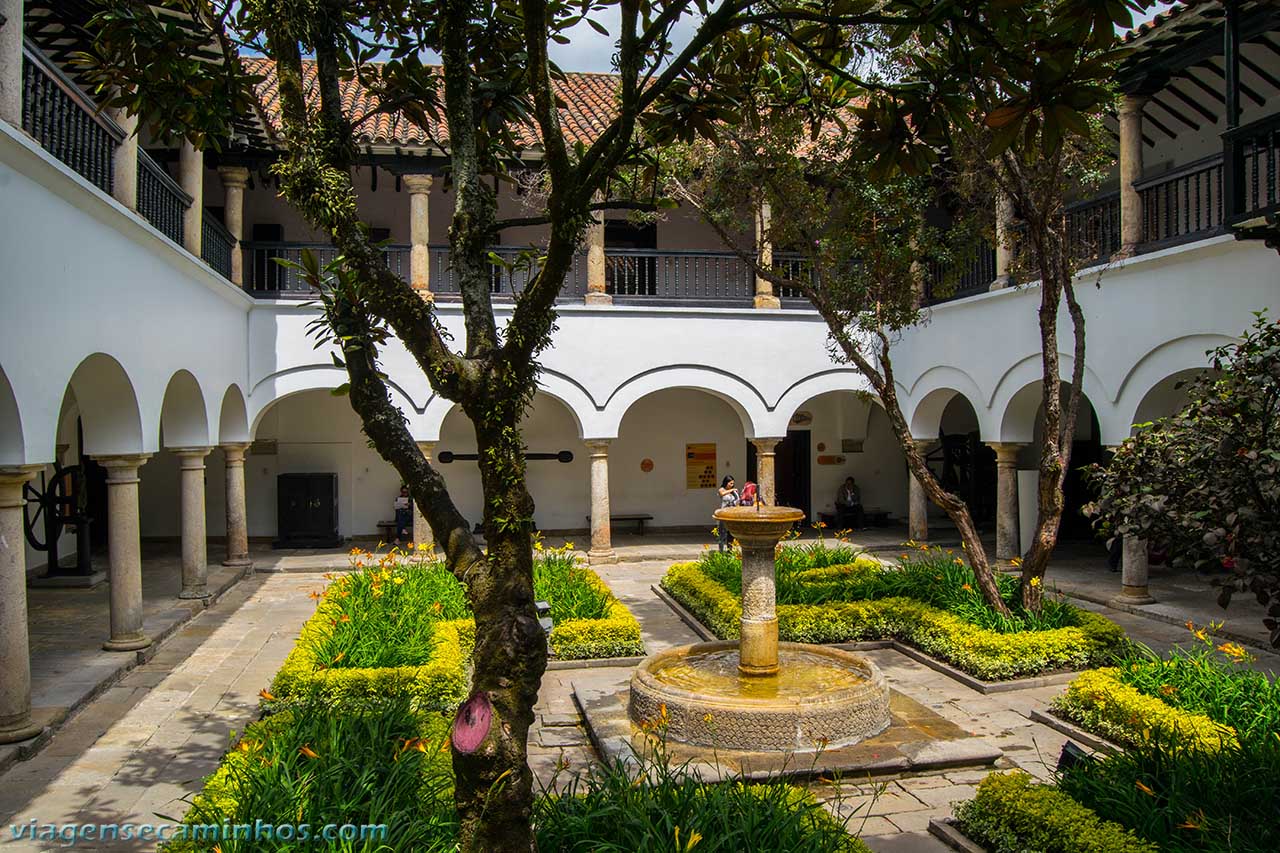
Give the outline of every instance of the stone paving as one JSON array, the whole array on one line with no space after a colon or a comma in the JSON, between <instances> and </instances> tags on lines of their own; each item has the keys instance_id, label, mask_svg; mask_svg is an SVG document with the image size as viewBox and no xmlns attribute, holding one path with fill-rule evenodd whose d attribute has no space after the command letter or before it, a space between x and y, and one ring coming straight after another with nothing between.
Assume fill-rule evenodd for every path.
<instances>
[{"instance_id":1,"label":"stone paving","mask_svg":"<svg viewBox=\"0 0 1280 853\"><path fill-rule=\"evenodd\" d=\"M41 752L0 775L0 853L43 849L10 841L7 824L36 818L42 822L156 821L156 813L178 817L229 744L231 735L257 716L258 691L269 683L315 605L307 594L324 584L308 567L297 573L260 574L231 588L222 599L175 632L149 661L138 666L68 720ZM1054 686L985 695L887 648L868 652L895 688L961 728L994 744L1005 753L998 766L1022 768L1041 778L1049 778L1066 737L1028 718L1063 689ZM816 795L877 851L933 851L945 849L925 831L930 819L950 815L950 803L968 798L986 770L958 770L888 779L850 778L808 783ZM530 741L530 761L542 786L555 785L597 760L573 699L572 683L621 687L631 675L630 666L609 666L590 669L551 669L545 676ZM639 620L648 653L698 640L696 635L650 589L670 564L664 557L596 567ZM1179 625L1086 602L1084 606L1104 611L1134 637L1160 651L1188 641L1188 632ZM1258 667L1280 672L1280 656L1258 651ZM143 847L78 845L77 849L147 849ZM101 640L96 634L78 641L86 650ZM319 561L315 555L296 555L300 560ZM689 541L659 547L691 547Z\"/></svg>"}]
</instances>

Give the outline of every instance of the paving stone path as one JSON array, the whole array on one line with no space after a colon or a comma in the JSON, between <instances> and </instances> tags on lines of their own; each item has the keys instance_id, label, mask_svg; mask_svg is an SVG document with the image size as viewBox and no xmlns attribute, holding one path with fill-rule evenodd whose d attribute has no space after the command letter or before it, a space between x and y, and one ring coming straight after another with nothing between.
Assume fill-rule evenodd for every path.
<instances>
[{"instance_id":1,"label":"paving stone path","mask_svg":"<svg viewBox=\"0 0 1280 853\"><path fill-rule=\"evenodd\" d=\"M126 674L118 683L75 715L32 760L16 764L0 778L0 853L56 848L11 841L8 824L36 819L41 822L157 822L157 814L181 817L204 776L213 771L233 734L257 717L258 691L269 684L316 604L308 595L326 583L314 572L257 575L239 585L167 640L153 659ZM1005 753L999 766L1022 768L1040 778L1049 778L1066 737L1028 718L1063 689L1059 686L984 695L892 650L867 652L895 687L962 728L993 743ZM930 819L950 815L951 803L969 798L986 770L961 770L885 780L848 778L809 784L814 793L877 851L937 851L946 849L925 832ZM530 740L530 761L542 786L553 786L588 767L596 759L572 696L572 682L604 687L625 685L632 668L612 666L589 669L552 669L545 676ZM666 559L599 567L600 573L639 619L648 653L698 640L696 636L650 589L670 564ZM1161 651L1188 640L1186 629L1138 615L1106 610L1132 636ZM80 845L75 850L142 850L151 844ZM1257 667L1280 672L1280 657L1260 652Z\"/></svg>"}]
</instances>

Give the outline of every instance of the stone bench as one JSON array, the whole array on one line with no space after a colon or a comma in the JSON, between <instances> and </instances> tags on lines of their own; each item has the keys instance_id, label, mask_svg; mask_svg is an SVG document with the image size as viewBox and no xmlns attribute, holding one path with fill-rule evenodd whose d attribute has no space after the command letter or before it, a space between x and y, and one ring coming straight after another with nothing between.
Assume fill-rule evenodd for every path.
<instances>
[{"instance_id":1,"label":"stone bench","mask_svg":"<svg viewBox=\"0 0 1280 853\"><path fill-rule=\"evenodd\" d=\"M645 532L644 528L647 521L651 521L654 517L650 514L636 513L630 514L610 514L610 523L611 527L618 522L635 522L638 527L638 532L641 537ZM590 516L587 515L588 527L590 523Z\"/></svg>"}]
</instances>

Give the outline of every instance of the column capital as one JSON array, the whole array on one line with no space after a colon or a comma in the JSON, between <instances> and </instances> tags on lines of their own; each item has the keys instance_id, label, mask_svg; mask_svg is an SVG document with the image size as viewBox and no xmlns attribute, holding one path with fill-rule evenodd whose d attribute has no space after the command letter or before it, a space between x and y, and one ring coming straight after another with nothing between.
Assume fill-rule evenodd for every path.
<instances>
[{"instance_id":1,"label":"column capital","mask_svg":"<svg viewBox=\"0 0 1280 853\"><path fill-rule=\"evenodd\" d=\"M149 453L136 453L134 454L115 454L95 455L91 456L97 463L107 469L109 483L116 483L137 482L137 469L153 456Z\"/></svg>"},{"instance_id":2,"label":"column capital","mask_svg":"<svg viewBox=\"0 0 1280 853\"><path fill-rule=\"evenodd\" d=\"M251 442L231 442L218 444L218 447L223 451L225 459L228 464L237 463L243 463L246 453L251 446Z\"/></svg>"},{"instance_id":3,"label":"column capital","mask_svg":"<svg viewBox=\"0 0 1280 853\"><path fill-rule=\"evenodd\" d=\"M995 452L997 460L997 464L1016 464L1017 455L1023 448L1029 446L1025 443L1013 442L986 442L987 446Z\"/></svg>"},{"instance_id":4,"label":"column capital","mask_svg":"<svg viewBox=\"0 0 1280 853\"><path fill-rule=\"evenodd\" d=\"M749 439L752 444L756 449L757 453L768 454L773 454L777 445L784 439L780 437L762 437Z\"/></svg>"},{"instance_id":5,"label":"column capital","mask_svg":"<svg viewBox=\"0 0 1280 853\"><path fill-rule=\"evenodd\" d=\"M913 437L912 441L915 447L919 452L924 453L930 452L940 443L938 439L934 438L923 438Z\"/></svg>"},{"instance_id":6,"label":"column capital","mask_svg":"<svg viewBox=\"0 0 1280 853\"><path fill-rule=\"evenodd\" d=\"M1121 115L1139 113L1143 110L1150 97L1146 95L1130 94L1124 94L1117 112Z\"/></svg>"},{"instance_id":7,"label":"column capital","mask_svg":"<svg viewBox=\"0 0 1280 853\"><path fill-rule=\"evenodd\" d=\"M223 165L216 168L224 187L246 188L250 173L247 167L238 165Z\"/></svg>"},{"instance_id":8,"label":"column capital","mask_svg":"<svg viewBox=\"0 0 1280 853\"><path fill-rule=\"evenodd\" d=\"M429 193L433 184L433 175L429 174L404 174L402 178L403 183L410 193L416 194L423 193Z\"/></svg>"},{"instance_id":9,"label":"column capital","mask_svg":"<svg viewBox=\"0 0 1280 853\"><path fill-rule=\"evenodd\" d=\"M182 446L178 447L167 448L174 454L183 457L203 458L213 451L213 446Z\"/></svg>"},{"instance_id":10,"label":"column capital","mask_svg":"<svg viewBox=\"0 0 1280 853\"><path fill-rule=\"evenodd\" d=\"M14 508L21 507L26 503L22 495L22 487L44 469L44 464L25 464L12 466L0 466L0 508Z\"/></svg>"},{"instance_id":11,"label":"column capital","mask_svg":"<svg viewBox=\"0 0 1280 853\"><path fill-rule=\"evenodd\" d=\"M419 440L414 442L419 450L426 454L432 452L438 444L438 441L429 441Z\"/></svg>"},{"instance_id":12,"label":"column capital","mask_svg":"<svg viewBox=\"0 0 1280 853\"><path fill-rule=\"evenodd\" d=\"M592 438L583 440L584 445L594 454L607 454L609 448L613 439L605 438Z\"/></svg>"}]
</instances>

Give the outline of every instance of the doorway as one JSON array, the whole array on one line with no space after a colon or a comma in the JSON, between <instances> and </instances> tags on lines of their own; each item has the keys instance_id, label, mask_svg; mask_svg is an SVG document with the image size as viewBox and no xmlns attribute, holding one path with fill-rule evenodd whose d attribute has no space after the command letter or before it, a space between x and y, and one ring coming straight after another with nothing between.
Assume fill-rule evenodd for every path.
<instances>
[{"instance_id":1,"label":"doorway","mask_svg":"<svg viewBox=\"0 0 1280 853\"><path fill-rule=\"evenodd\" d=\"M811 433L807 430L789 430L785 438L779 442L775 449L775 484L777 505L801 509L805 514L806 520L811 519L812 496L811 459ZM754 482L758 474L755 445L747 441L747 479Z\"/></svg>"}]
</instances>

